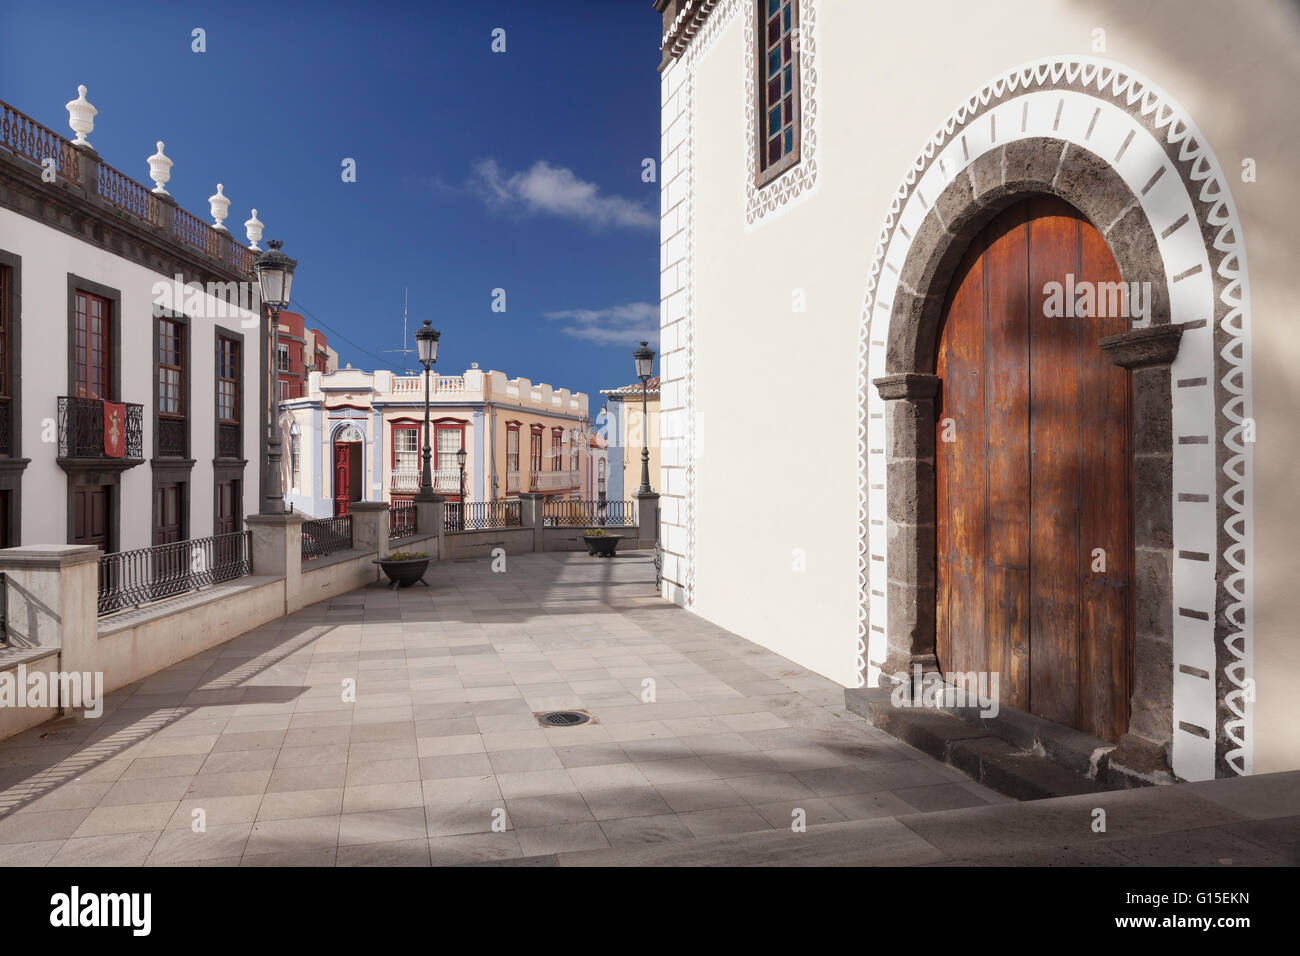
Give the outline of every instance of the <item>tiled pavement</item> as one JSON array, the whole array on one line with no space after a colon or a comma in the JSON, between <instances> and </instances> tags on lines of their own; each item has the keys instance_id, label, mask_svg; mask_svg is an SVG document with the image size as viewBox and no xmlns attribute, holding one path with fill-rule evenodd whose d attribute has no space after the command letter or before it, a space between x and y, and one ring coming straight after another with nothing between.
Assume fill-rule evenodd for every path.
<instances>
[{"instance_id":1,"label":"tiled pavement","mask_svg":"<svg viewBox=\"0 0 1300 956\"><path fill-rule=\"evenodd\" d=\"M793 811L803 810L811 832L832 824L1005 803L1003 798L845 713L840 687L657 598L648 554L635 552L607 561L572 553L511 556L505 573L493 573L486 558L434 564L427 589L366 588L286 617L111 695L101 719L65 718L0 744L0 863L26 865L439 865L514 859L751 833L790 832ZM578 728L541 729L535 711L586 708L599 722ZM355 702L343 700L347 681L355 681Z\"/></svg>"}]
</instances>

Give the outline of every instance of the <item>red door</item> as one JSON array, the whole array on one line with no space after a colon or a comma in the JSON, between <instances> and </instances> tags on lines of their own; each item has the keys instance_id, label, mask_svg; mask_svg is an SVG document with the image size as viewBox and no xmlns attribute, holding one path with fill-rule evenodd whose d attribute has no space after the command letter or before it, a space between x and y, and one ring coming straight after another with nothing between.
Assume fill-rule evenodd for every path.
<instances>
[{"instance_id":1,"label":"red door","mask_svg":"<svg viewBox=\"0 0 1300 956\"><path fill-rule=\"evenodd\" d=\"M1079 212L1059 199L1042 196L1004 211L974 240L949 290L936 370L942 382L936 435L937 525L937 653L944 672L998 672L1001 702L1114 742L1126 730L1131 687L1130 600L1133 553L1129 460L1130 377L1107 360L1096 343L1104 336L1128 330L1129 320L1121 315L1066 317L1046 305L1053 282L1072 288L1121 281L1118 268L1102 237Z\"/></svg>"},{"instance_id":2,"label":"red door","mask_svg":"<svg viewBox=\"0 0 1300 956\"><path fill-rule=\"evenodd\" d=\"M349 507L351 479L351 453L352 445L348 443L336 443L334 458L334 516L339 517L349 514Z\"/></svg>"}]
</instances>

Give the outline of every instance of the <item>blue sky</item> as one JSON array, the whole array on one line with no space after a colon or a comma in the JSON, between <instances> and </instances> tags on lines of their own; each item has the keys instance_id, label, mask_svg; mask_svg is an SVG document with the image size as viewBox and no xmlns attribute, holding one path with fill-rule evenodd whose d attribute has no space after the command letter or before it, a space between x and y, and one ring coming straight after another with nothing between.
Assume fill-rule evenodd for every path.
<instances>
[{"instance_id":1,"label":"blue sky","mask_svg":"<svg viewBox=\"0 0 1300 956\"><path fill-rule=\"evenodd\" d=\"M227 224L239 239L251 208L299 262L294 305L324 330L345 364L400 368L401 325L404 288L409 287L411 329L428 317L442 333L438 370L457 374L472 363L591 394L592 417L601 405L598 390L634 381L632 351L641 337L658 337L658 183L642 181L642 161L659 155L658 18L648 0L576 0L563 4L482 0L465 2L102 3L73 1L54 6L7 3L0 26L0 98L69 138L65 105L82 83L99 112L90 141L106 162L149 185L147 158L160 138L175 163L168 189L183 208L209 220L207 199L220 181L232 202ZM356 183L342 182L343 159L356 162ZM493 29L505 30L505 53L492 53ZM505 313L492 312L493 289L505 289ZM193 29L205 30L206 53L193 52Z\"/></svg>"}]
</instances>

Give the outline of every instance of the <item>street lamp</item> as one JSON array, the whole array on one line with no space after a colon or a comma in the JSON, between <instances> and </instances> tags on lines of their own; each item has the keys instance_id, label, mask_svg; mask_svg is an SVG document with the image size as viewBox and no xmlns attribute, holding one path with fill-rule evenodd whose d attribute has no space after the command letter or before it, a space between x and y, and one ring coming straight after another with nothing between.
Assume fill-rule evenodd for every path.
<instances>
[{"instance_id":1,"label":"street lamp","mask_svg":"<svg viewBox=\"0 0 1300 956\"><path fill-rule=\"evenodd\" d=\"M466 504L465 499L465 468L467 453L463 445L456 454L459 467L459 485L461 520L461 531L465 530L466 526L465 511Z\"/></svg>"},{"instance_id":2,"label":"street lamp","mask_svg":"<svg viewBox=\"0 0 1300 956\"><path fill-rule=\"evenodd\" d=\"M283 242L271 239L268 250L257 257L253 265L259 282L261 298L268 310L271 327L271 347L268 365L270 400L268 408L267 472L266 489L261 509L261 514L284 514L284 505L280 473L281 447L277 412L280 405L275 395L279 372L269 371L277 367L279 313L289 304L293 274L298 263L281 252Z\"/></svg>"},{"instance_id":3,"label":"street lamp","mask_svg":"<svg viewBox=\"0 0 1300 956\"><path fill-rule=\"evenodd\" d=\"M647 383L652 373L655 351L648 349L648 341L641 341L641 347L634 352L637 375L642 381L643 410L642 424L643 438L641 483L637 494L652 494L649 477L648 430L647 405Z\"/></svg>"},{"instance_id":4,"label":"street lamp","mask_svg":"<svg viewBox=\"0 0 1300 956\"><path fill-rule=\"evenodd\" d=\"M436 361L440 333L431 327L431 321L426 319L421 327L413 334L416 340L418 357L424 368L424 383L425 387L424 408L425 413L422 469L420 490L416 498L425 501L440 500L439 496L435 495L432 482L430 432L430 368Z\"/></svg>"}]
</instances>

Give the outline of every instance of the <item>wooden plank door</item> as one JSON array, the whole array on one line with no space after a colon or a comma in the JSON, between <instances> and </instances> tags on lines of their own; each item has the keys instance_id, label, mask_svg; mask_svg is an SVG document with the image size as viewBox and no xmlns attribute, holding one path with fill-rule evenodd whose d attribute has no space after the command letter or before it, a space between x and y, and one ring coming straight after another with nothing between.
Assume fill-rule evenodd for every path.
<instances>
[{"instance_id":1,"label":"wooden plank door","mask_svg":"<svg viewBox=\"0 0 1300 956\"><path fill-rule=\"evenodd\" d=\"M351 453L352 445L348 443L336 443L334 461L334 516L339 517L349 514L349 505L351 485Z\"/></svg>"},{"instance_id":2,"label":"wooden plank door","mask_svg":"<svg viewBox=\"0 0 1300 956\"><path fill-rule=\"evenodd\" d=\"M1022 202L1000 214L972 243L950 287L936 369L942 383L937 426L937 654L944 671L997 671L1001 702L1114 741L1127 727L1131 674L1130 602L1132 558L1128 373L1108 363L1096 340L1130 327L1123 315L1070 317L1049 314L1046 304L1051 282L1067 288L1121 281L1115 261L1097 231L1071 205L1043 196Z\"/></svg>"},{"instance_id":3,"label":"wooden plank door","mask_svg":"<svg viewBox=\"0 0 1300 956\"><path fill-rule=\"evenodd\" d=\"M74 525L71 543L91 545L101 548L106 552L110 551L109 531L110 517L109 511L111 499L112 486L77 486L73 488L74 500Z\"/></svg>"}]
</instances>

